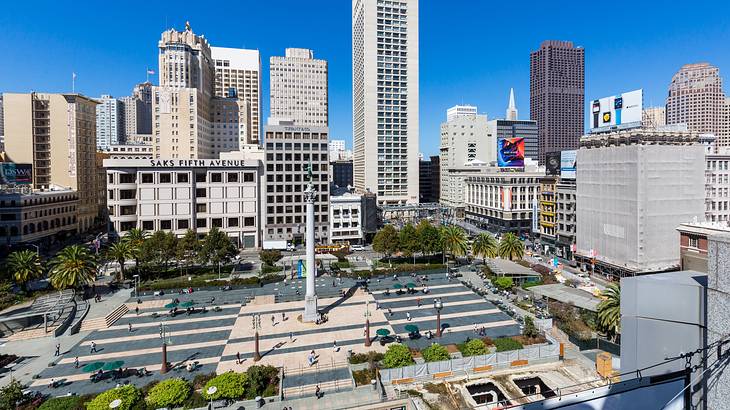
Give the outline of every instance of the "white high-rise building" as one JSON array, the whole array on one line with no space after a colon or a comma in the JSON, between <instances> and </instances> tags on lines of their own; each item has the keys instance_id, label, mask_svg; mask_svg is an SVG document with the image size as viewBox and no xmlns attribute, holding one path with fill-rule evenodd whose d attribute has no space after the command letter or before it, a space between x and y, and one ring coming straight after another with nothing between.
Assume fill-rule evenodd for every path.
<instances>
[{"instance_id":1,"label":"white high-rise building","mask_svg":"<svg viewBox=\"0 0 730 410\"><path fill-rule=\"evenodd\" d=\"M447 121L451 121L456 118L462 116L472 116L477 114L477 107L469 105L457 105L447 109Z\"/></svg>"},{"instance_id":2,"label":"white high-rise building","mask_svg":"<svg viewBox=\"0 0 730 410\"><path fill-rule=\"evenodd\" d=\"M250 118L250 129L241 131L249 136L248 144L256 144L260 142L260 111L261 69L260 54L258 50L217 47L211 47L211 57L214 61L215 67L215 96L227 98L235 97L246 102L249 113L241 113L241 115Z\"/></svg>"},{"instance_id":3,"label":"white high-rise building","mask_svg":"<svg viewBox=\"0 0 730 410\"><path fill-rule=\"evenodd\" d=\"M296 126L328 126L328 64L326 60L316 59L312 50L297 48L287 48L284 57L276 56L270 57L270 125L279 122L289 122Z\"/></svg>"},{"instance_id":4,"label":"white high-rise building","mask_svg":"<svg viewBox=\"0 0 730 410\"><path fill-rule=\"evenodd\" d=\"M353 82L353 132L354 154L353 174L355 188L361 192L368 190L377 195L378 202L382 204L417 203L419 196L419 93L418 0L352 0Z\"/></svg>"},{"instance_id":5,"label":"white high-rise building","mask_svg":"<svg viewBox=\"0 0 730 410\"><path fill-rule=\"evenodd\" d=\"M101 103L96 106L96 113L97 121L96 133L97 147L104 148L113 145L119 144L124 142L125 128L123 102L109 95L103 95L97 100Z\"/></svg>"}]
</instances>

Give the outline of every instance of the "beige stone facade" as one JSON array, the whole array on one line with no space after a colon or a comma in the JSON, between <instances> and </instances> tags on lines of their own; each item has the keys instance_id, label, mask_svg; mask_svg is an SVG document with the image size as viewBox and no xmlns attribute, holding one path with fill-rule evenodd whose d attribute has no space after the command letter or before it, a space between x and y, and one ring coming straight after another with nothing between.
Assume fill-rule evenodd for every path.
<instances>
[{"instance_id":1,"label":"beige stone facade","mask_svg":"<svg viewBox=\"0 0 730 410\"><path fill-rule=\"evenodd\" d=\"M284 57L278 56L270 56L270 110L272 118L281 121L289 121L296 126L328 126L328 61L314 58L313 50L294 48L287 48Z\"/></svg>"},{"instance_id":2,"label":"beige stone facade","mask_svg":"<svg viewBox=\"0 0 730 410\"><path fill-rule=\"evenodd\" d=\"M98 192L96 182L96 101L78 94L59 94L37 93L22 94L6 93L4 97L5 143L7 160L18 163L33 164L33 189L49 189L54 186L70 189L78 192L78 231L85 231L92 227L94 220L98 215Z\"/></svg>"}]
</instances>

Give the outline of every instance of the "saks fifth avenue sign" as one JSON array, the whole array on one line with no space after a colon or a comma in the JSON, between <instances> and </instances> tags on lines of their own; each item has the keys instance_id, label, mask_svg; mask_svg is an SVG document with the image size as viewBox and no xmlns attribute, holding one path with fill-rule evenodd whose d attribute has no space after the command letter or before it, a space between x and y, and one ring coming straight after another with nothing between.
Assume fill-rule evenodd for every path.
<instances>
[{"instance_id":1,"label":"saks fifth avenue sign","mask_svg":"<svg viewBox=\"0 0 730 410\"><path fill-rule=\"evenodd\" d=\"M232 160L210 159L169 159L163 160L151 159L149 162L149 166L154 167L161 167L165 168L174 167L242 167L246 166L245 160Z\"/></svg>"}]
</instances>

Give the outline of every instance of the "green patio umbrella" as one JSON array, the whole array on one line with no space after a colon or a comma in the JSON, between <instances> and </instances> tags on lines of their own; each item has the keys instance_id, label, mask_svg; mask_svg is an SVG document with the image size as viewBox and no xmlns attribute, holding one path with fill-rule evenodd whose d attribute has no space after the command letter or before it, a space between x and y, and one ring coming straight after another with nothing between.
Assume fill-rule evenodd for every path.
<instances>
[{"instance_id":1,"label":"green patio umbrella","mask_svg":"<svg viewBox=\"0 0 730 410\"><path fill-rule=\"evenodd\" d=\"M179 306L183 308L189 308L194 306L195 304L196 303L192 301L188 301L180 304Z\"/></svg>"},{"instance_id":2,"label":"green patio umbrella","mask_svg":"<svg viewBox=\"0 0 730 410\"><path fill-rule=\"evenodd\" d=\"M82 371L87 373L91 372L95 372L104 367L105 363L103 362L93 362L95 363L90 363L82 367Z\"/></svg>"},{"instance_id":3,"label":"green patio umbrella","mask_svg":"<svg viewBox=\"0 0 730 410\"><path fill-rule=\"evenodd\" d=\"M178 303L172 302L165 305L164 306L165 309L172 309L178 306Z\"/></svg>"},{"instance_id":4,"label":"green patio umbrella","mask_svg":"<svg viewBox=\"0 0 730 410\"><path fill-rule=\"evenodd\" d=\"M409 332L410 333L418 333L419 331L419 327L413 324L409 324L405 326L405 330Z\"/></svg>"},{"instance_id":5,"label":"green patio umbrella","mask_svg":"<svg viewBox=\"0 0 730 410\"><path fill-rule=\"evenodd\" d=\"M406 287L410 289L412 289L416 287L416 284L411 282L410 282L406 284Z\"/></svg>"},{"instance_id":6,"label":"green patio umbrella","mask_svg":"<svg viewBox=\"0 0 730 410\"><path fill-rule=\"evenodd\" d=\"M124 367L123 366L125 362L120 360L116 361L108 362L107 363L103 365L102 370L106 371L110 371L118 369L122 367Z\"/></svg>"},{"instance_id":7,"label":"green patio umbrella","mask_svg":"<svg viewBox=\"0 0 730 410\"><path fill-rule=\"evenodd\" d=\"M390 333L391 332L387 329L381 328L376 331L376 333L378 336L385 337L389 335Z\"/></svg>"},{"instance_id":8,"label":"green patio umbrella","mask_svg":"<svg viewBox=\"0 0 730 410\"><path fill-rule=\"evenodd\" d=\"M404 286L402 284L398 283L397 283L393 285L393 288L396 289L400 289Z\"/></svg>"}]
</instances>

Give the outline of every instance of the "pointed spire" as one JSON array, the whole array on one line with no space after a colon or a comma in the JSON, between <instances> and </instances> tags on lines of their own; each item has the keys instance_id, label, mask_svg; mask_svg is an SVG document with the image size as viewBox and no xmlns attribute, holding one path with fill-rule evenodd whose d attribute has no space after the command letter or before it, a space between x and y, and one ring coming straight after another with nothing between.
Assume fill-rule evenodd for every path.
<instances>
[{"instance_id":1,"label":"pointed spire","mask_svg":"<svg viewBox=\"0 0 730 410\"><path fill-rule=\"evenodd\" d=\"M510 88L509 104L507 109L506 112L506 119L509 120L517 120L518 118L518 112L515 103L514 96L514 92L513 88Z\"/></svg>"}]
</instances>

